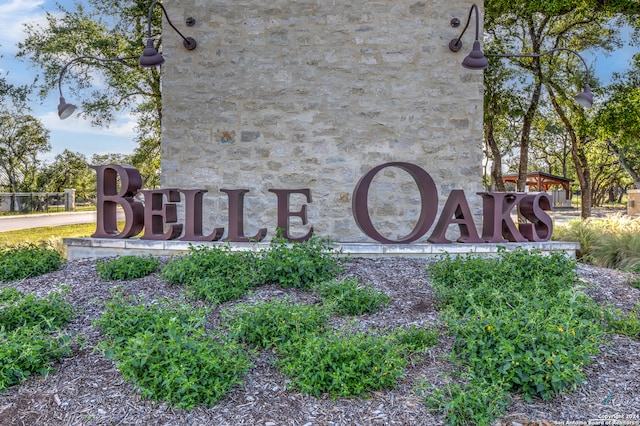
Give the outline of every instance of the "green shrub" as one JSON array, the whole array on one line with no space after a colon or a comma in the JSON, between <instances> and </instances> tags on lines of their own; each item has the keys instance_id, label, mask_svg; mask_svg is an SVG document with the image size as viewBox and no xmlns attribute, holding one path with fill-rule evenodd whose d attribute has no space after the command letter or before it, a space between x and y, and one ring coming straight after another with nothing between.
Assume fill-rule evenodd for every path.
<instances>
[{"instance_id":1,"label":"green shrub","mask_svg":"<svg viewBox=\"0 0 640 426\"><path fill-rule=\"evenodd\" d=\"M50 293L47 297L39 298L32 294L25 295L11 286L0 291L0 392L14 384L19 383L34 373L43 375L53 370L51 363L51 359L58 359L71 353L70 346L71 339L68 335L61 333L62 329L74 315L74 308L65 301L59 293Z\"/></svg>"},{"instance_id":2,"label":"green shrub","mask_svg":"<svg viewBox=\"0 0 640 426\"><path fill-rule=\"evenodd\" d=\"M257 255L251 252L231 251L229 246L199 247L191 246L189 252L186 256L170 260L162 269L163 278L171 284L180 284L185 285L185 289L192 298L217 303L221 303L239 298L256 285L260 283L260 274Z\"/></svg>"},{"instance_id":3,"label":"green shrub","mask_svg":"<svg viewBox=\"0 0 640 426\"><path fill-rule=\"evenodd\" d=\"M576 279L573 268L576 263L560 254L546 256L521 250L509 253L502 252L499 258L489 259L474 257L448 258L429 267L432 283L443 309L441 316L455 337L454 354L456 359L470 369L471 375L507 391L520 392L527 401L536 396L547 400L560 392L577 386L584 378L582 368L591 362L598 349L604 331L600 321L600 309L587 295L575 289Z\"/></svg>"},{"instance_id":4,"label":"green shrub","mask_svg":"<svg viewBox=\"0 0 640 426\"><path fill-rule=\"evenodd\" d=\"M467 384L450 383L441 389L433 389L426 395L425 400L430 409L445 416L447 425L461 425L488 426L492 424L492 420L505 413L506 409L510 403L509 394L498 384L472 378ZM427 393L430 386L426 385L417 390L423 393Z\"/></svg>"},{"instance_id":5,"label":"green shrub","mask_svg":"<svg viewBox=\"0 0 640 426\"><path fill-rule=\"evenodd\" d=\"M321 240L314 236L306 242L290 243L283 239L276 238L272 241L269 250L265 251L261 260L262 281L277 283L286 288L310 289L314 284L334 279L342 269L337 256L337 251L328 245L327 241Z\"/></svg>"},{"instance_id":6,"label":"green shrub","mask_svg":"<svg viewBox=\"0 0 640 426\"><path fill-rule=\"evenodd\" d=\"M63 257L58 251L45 245L37 246L33 244L26 244L21 246L8 247L0 248L0 282L9 282L40 275L60 269L63 263Z\"/></svg>"},{"instance_id":7,"label":"green shrub","mask_svg":"<svg viewBox=\"0 0 640 426\"><path fill-rule=\"evenodd\" d=\"M640 340L640 303L637 303L634 308L630 312L626 313L619 309L612 307L607 308L604 312L605 320L610 331L628 336L637 340Z\"/></svg>"},{"instance_id":8,"label":"green shrub","mask_svg":"<svg viewBox=\"0 0 640 426\"><path fill-rule=\"evenodd\" d=\"M96 268L101 279L110 281L121 280L130 280L144 277L156 271L159 266L159 260L151 256L122 256L115 259L109 260L104 260L100 259L96 261Z\"/></svg>"},{"instance_id":9,"label":"green shrub","mask_svg":"<svg viewBox=\"0 0 640 426\"><path fill-rule=\"evenodd\" d=\"M325 330L331 313L323 306L292 304L284 299L278 301L264 302L257 305L242 304L231 310L223 311L223 321L228 324L230 336L244 342L263 348L280 347L290 341L299 339L310 333L317 333Z\"/></svg>"},{"instance_id":10,"label":"green shrub","mask_svg":"<svg viewBox=\"0 0 640 426\"><path fill-rule=\"evenodd\" d=\"M323 300L324 304L331 305L336 312L341 315L361 315L365 313L374 312L390 303L390 297L384 293L376 290L371 285L361 285L356 278L345 278L347 279L326 281L315 286L315 289Z\"/></svg>"},{"instance_id":11,"label":"green shrub","mask_svg":"<svg viewBox=\"0 0 640 426\"><path fill-rule=\"evenodd\" d=\"M164 400L180 408L190 409L199 404L212 406L236 385L240 385L251 364L246 354L238 344L232 341L217 342L205 335L203 329L193 330L187 333L175 322L168 322L161 330L138 332L121 347L115 350L113 358L118 360L117 364L125 379L131 380L141 391L142 396L154 400Z\"/></svg>"},{"instance_id":12,"label":"green shrub","mask_svg":"<svg viewBox=\"0 0 640 426\"><path fill-rule=\"evenodd\" d=\"M200 308L194 308L186 304L166 299L161 299L153 302L147 301L140 297L124 295L119 288L112 292L112 298L105 303L105 309L101 315L93 324L101 329L110 346L122 344L137 333L148 330L156 332L164 329L166 323L173 322L183 327L186 332L203 326L208 309Z\"/></svg>"},{"instance_id":13,"label":"green shrub","mask_svg":"<svg viewBox=\"0 0 640 426\"><path fill-rule=\"evenodd\" d=\"M142 396L154 400L164 400L178 407L189 409L199 404L213 405L236 385L240 385L251 364L245 351L235 342L222 338L215 340L205 334L203 327L206 310L163 299L153 304L132 298L128 301L120 294L116 293L113 300L107 303L103 315L94 323L102 329L107 340L99 344L108 357L116 360L118 367L126 379L132 381L141 391Z\"/></svg>"},{"instance_id":14,"label":"green shrub","mask_svg":"<svg viewBox=\"0 0 640 426\"><path fill-rule=\"evenodd\" d=\"M187 294L191 299L204 300L213 303L223 303L229 301L235 300L245 295L255 284L248 282L235 282L223 277L202 277L184 286Z\"/></svg>"},{"instance_id":15,"label":"green shrub","mask_svg":"<svg viewBox=\"0 0 640 426\"><path fill-rule=\"evenodd\" d=\"M396 345L390 345L387 336L374 336L362 333L352 334L331 333L329 334L306 334L303 339L293 340L283 346L283 357L279 363L281 371L290 378L295 386L302 392L318 396L325 392L334 397L347 397L358 396L370 391L395 387L398 378L402 376L407 362L403 357L401 348Z\"/></svg>"},{"instance_id":16,"label":"green shrub","mask_svg":"<svg viewBox=\"0 0 640 426\"><path fill-rule=\"evenodd\" d=\"M21 327L38 327L44 331L51 331L59 329L65 326L75 315L73 306L65 301L61 293L57 292L53 292L46 296L40 298L33 294L24 294L11 287L0 290L0 326L3 331L14 331Z\"/></svg>"},{"instance_id":17,"label":"green shrub","mask_svg":"<svg viewBox=\"0 0 640 426\"><path fill-rule=\"evenodd\" d=\"M24 294L15 288L13 287L7 287L0 290L0 302L4 305L11 303L17 302L23 298Z\"/></svg>"},{"instance_id":18,"label":"green shrub","mask_svg":"<svg viewBox=\"0 0 640 426\"><path fill-rule=\"evenodd\" d=\"M276 300L255 305L243 304L222 311L222 321L228 329L230 337L259 348L268 349L273 348L280 357L278 364L282 372L289 377L300 391L316 395L328 392L332 397L361 395L369 391L394 386L406 366L406 357L437 343L437 332L412 327L407 330L397 330L387 335L375 336L362 333L354 334L347 332L326 332L332 311L325 306L293 304L286 300Z\"/></svg>"},{"instance_id":19,"label":"green shrub","mask_svg":"<svg viewBox=\"0 0 640 426\"><path fill-rule=\"evenodd\" d=\"M514 299L526 302L525 294L540 292L544 294L554 294L562 290L571 289L576 281L575 262L560 253L553 253L548 256L543 256L539 253L520 249L513 252L501 251L498 258L485 258L468 256L454 258L448 257L429 266L429 275L435 283L439 303L453 308L463 314L472 307L479 306L494 309L496 302L514 304Z\"/></svg>"},{"instance_id":20,"label":"green shrub","mask_svg":"<svg viewBox=\"0 0 640 426\"><path fill-rule=\"evenodd\" d=\"M391 343L401 347L406 355L423 352L428 348L438 344L438 331L434 329L419 328L412 324L407 330L399 328L391 332L390 339Z\"/></svg>"},{"instance_id":21,"label":"green shrub","mask_svg":"<svg viewBox=\"0 0 640 426\"><path fill-rule=\"evenodd\" d=\"M184 257L172 259L162 270L163 277L171 284L183 284L192 297L213 302L223 302L239 298L256 285L272 282L277 283L287 288L292 287L307 289L316 283L334 278L341 270L335 250L314 237L305 242L288 244L285 240L276 238L271 244L269 249L260 253L233 251L227 246L201 247L190 247L189 253Z\"/></svg>"},{"instance_id":22,"label":"green shrub","mask_svg":"<svg viewBox=\"0 0 640 426\"><path fill-rule=\"evenodd\" d=\"M8 387L23 381L32 374L45 375L53 371L51 360L60 358L71 354L70 344L71 340L69 336L58 332L46 331L37 326L25 326L10 330L0 329L0 392L5 391Z\"/></svg>"}]
</instances>

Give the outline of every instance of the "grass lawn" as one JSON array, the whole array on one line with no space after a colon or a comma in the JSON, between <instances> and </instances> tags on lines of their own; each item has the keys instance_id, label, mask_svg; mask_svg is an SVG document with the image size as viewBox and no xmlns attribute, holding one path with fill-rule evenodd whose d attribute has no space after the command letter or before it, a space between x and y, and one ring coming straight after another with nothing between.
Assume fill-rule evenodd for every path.
<instances>
[{"instance_id":1,"label":"grass lawn","mask_svg":"<svg viewBox=\"0 0 640 426\"><path fill-rule=\"evenodd\" d=\"M50 243L57 247L62 245L62 238L87 237L94 233L96 229L95 223L88 224L82 224L33 228L11 231L0 232L0 247L9 245L10 246L27 243L32 243L37 245L41 243Z\"/></svg>"}]
</instances>

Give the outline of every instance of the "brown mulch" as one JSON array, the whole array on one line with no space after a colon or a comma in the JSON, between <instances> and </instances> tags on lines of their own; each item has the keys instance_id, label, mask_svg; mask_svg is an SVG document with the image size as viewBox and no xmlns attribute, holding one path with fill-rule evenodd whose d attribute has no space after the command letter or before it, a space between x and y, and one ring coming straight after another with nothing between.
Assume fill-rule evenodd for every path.
<instances>
[{"instance_id":1,"label":"brown mulch","mask_svg":"<svg viewBox=\"0 0 640 426\"><path fill-rule=\"evenodd\" d=\"M442 425L444 418L429 411L416 390L420 383L431 383L438 388L451 380L448 374L454 368L447 356L451 352L452 339L442 332L440 342L422 358L413 361L395 389L371 393L368 397L348 399L317 398L297 392L272 364L273 355L265 351L254 361L255 365L246 378L243 386L235 389L212 408L200 406L190 411L173 408L166 404L142 399L132 384L124 380L115 365L94 348L101 338L100 333L91 324L101 313L112 288L123 285L133 294L143 293L150 298L178 298L183 293L180 287L168 285L158 274L127 282L107 282L98 277L93 260L67 262L62 270L38 277L0 285L15 287L22 291L44 295L64 284L71 287L66 299L81 310L68 327L69 332L83 336L84 344L76 346L72 356L55 365L56 371L47 377L32 377L0 394L0 425L306 425ZM609 345L604 345L594 363L585 369L587 380L573 392L565 393L550 401L535 400L529 404L516 395L508 413L498 423L507 425L538 424L588 424L589 420L604 417L632 420L640 413L640 342L621 336L613 336ZM392 305L378 313L359 317L356 326L364 330L373 327L405 327L411 325L434 325L444 329L439 319L434 296L425 271L426 260L402 258L356 259L346 263L345 274L371 284L392 297ZM588 293L599 302L628 310L640 301L640 290L628 285L629 275L621 272L578 264L578 272ZM272 286L261 287L241 301L258 300L287 295L295 301L314 301L312 294Z\"/></svg>"}]
</instances>

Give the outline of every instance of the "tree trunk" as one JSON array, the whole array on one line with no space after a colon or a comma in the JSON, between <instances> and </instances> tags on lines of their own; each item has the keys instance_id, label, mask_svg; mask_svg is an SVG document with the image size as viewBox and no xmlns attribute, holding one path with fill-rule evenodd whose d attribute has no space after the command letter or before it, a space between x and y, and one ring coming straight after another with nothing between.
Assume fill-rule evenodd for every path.
<instances>
[{"instance_id":1,"label":"tree trunk","mask_svg":"<svg viewBox=\"0 0 640 426\"><path fill-rule=\"evenodd\" d=\"M522 134L520 140L520 147L519 164L517 184L517 191L521 192L525 191L527 172L528 174L528 159L531 129L538 106L541 94L541 84L538 79L531 98L529 106L523 120Z\"/></svg>"},{"instance_id":2,"label":"tree trunk","mask_svg":"<svg viewBox=\"0 0 640 426\"><path fill-rule=\"evenodd\" d=\"M490 120L485 120L484 129L485 127L485 137L486 143L490 150L492 158L491 177L494 190L505 192L505 187L502 176L502 156L495 139L493 122Z\"/></svg>"},{"instance_id":3,"label":"tree trunk","mask_svg":"<svg viewBox=\"0 0 640 426\"><path fill-rule=\"evenodd\" d=\"M533 121L537 112L542 90L542 74L540 61L540 57L533 57L531 69L534 71L535 79L535 85L528 108L523 119L523 124L520 145L519 166L517 184L517 191L521 192L525 191L526 181L528 170L528 159L530 140L530 135ZM548 21L548 17L544 18L539 24L539 28L537 30L536 25L532 17L528 17L528 33L531 40L532 48L533 52L539 52L541 44L541 31L546 25Z\"/></svg>"},{"instance_id":4,"label":"tree trunk","mask_svg":"<svg viewBox=\"0 0 640 426\"><path fill-rule=\"evenodd\" d=\"M584 141L579 139L572 124L559 104L555 93L551 85L546 85L553 106L564 125L568 133L571 144L571 155L574 162L581 191L581 217L584 219L591 217L592 200L590 168L583 148Z\"/></svg>"},{"instance_id":5,"label":"tree trunk","mask_svg":"<svg viewBox=\"0 0 640 426\"><path fill-rule=\"evenodd\" d=\"M613 144L610 140L606 140L607 144L610 149L615 153L619 160L621 165L624 169L632 178L634 182L634 189L640 189L640 176L629 166L625 156L620 150L618 150L614 143Z\"/></svg>"}]
</instances>

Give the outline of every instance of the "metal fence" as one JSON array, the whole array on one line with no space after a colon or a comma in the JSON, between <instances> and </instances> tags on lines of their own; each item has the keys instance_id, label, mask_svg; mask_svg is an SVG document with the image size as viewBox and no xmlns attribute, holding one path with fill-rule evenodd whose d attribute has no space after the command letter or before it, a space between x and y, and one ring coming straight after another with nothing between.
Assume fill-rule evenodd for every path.
<instances>
[{"instance_id":1,"label":"metal fence","mask_svg":"<svg viewBox=\"0 0 640 426\"><path fill-rule=\"evenodd\" d=\"M63 192L50 193L44 192L16 193L4 193L0 192L0 213L35 213L40 212L45 213L75 210L75 190L67 190Z\"/></svg>"}]
</instances>

